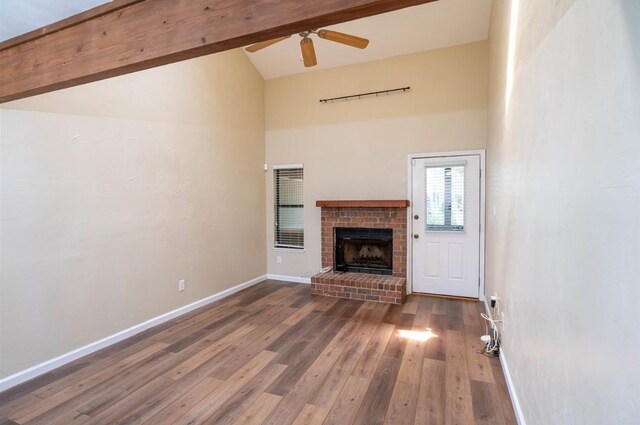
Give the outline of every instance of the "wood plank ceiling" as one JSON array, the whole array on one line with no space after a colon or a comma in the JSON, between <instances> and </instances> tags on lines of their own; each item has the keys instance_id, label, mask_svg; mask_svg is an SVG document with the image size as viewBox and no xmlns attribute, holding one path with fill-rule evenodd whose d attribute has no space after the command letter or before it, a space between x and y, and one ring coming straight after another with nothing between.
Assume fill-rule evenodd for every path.
<instances>
[{"instance_id":1,"label":"wood plank ceiling","mask_svg":"<svg viewBox=\"0 0 640 425\"><path fill-rule=\"evenodd\" d=\"M103 79L243 46L256 42L430 2L436 0L279 0L227 0L214 2L210 0L116 0L55 24L0 43L0 103Z\"/></svg>"}]
</instances>

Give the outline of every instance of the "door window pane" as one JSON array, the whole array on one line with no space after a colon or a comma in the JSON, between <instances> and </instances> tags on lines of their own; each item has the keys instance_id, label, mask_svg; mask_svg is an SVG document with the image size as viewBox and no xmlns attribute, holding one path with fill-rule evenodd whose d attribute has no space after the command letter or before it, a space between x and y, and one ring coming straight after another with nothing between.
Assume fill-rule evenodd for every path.
<instances>
[{"instance_id":1,"label":"door window pane","mask_svg":"<svg viewBox=\"0 0 640 425\"><path fill-rule=\"evenodd\" d=\"M446 166L426 167L425 170L426 230L457 231L464 231L464 217L465 165L459 165L457 166Z\"/></svg>"}]
</instances>

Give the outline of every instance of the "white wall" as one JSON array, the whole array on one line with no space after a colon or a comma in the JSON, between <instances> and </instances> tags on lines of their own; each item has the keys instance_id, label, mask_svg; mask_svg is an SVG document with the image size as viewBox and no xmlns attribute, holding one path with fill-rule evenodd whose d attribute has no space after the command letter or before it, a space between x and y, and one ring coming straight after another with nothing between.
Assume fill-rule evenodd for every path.
<instances>
[{"instance_id":1,"label":"white wall","mask_svg":"<svg viewBox=\"0 0 640 425\"><path fill-rule=\"evenodd\" d=\"M497 292L506 320L503 333L504 351L527 425L638 424L640 419L640 316L640 95L640 3L636 0L494 0L490 38L490 94L488 156L487 296Z\"/></svg>"},{"instance_id":2,"label":"white wall","mask_svg":"<svg viewBox=\"0 0 640 425\"><path fill-rule=\"evenodd\" d=\"M264 82L242 51L231 51L6 104L0 110L1 173L0 190L0 269L0 378L62 354L149 319L266 273L264 171ZM186 279L186 290L178 293L178 279Z\"/></svg>"},{"instance_id":3,"label":"white wall","mask_svg":"<svg viewBox=\"0 0 640 425\"><path fill-rule=\"evenodd\" d=\"M407 154L484 148L486 143L488 64L488 42L479 42L459 46L266 81L266 156L268 164L304 163L305 252L283 252L273 250L273 179L272 168L267 174L267 238L268 272L275 275L308 276L320 267L320 209L314 206L317 199L407 199ZM344 102L321 104L318 99L399 87L411 86L411 92ZM276 263L276 256L282 256L282 264Z\"/></svg>"}]
</instances>

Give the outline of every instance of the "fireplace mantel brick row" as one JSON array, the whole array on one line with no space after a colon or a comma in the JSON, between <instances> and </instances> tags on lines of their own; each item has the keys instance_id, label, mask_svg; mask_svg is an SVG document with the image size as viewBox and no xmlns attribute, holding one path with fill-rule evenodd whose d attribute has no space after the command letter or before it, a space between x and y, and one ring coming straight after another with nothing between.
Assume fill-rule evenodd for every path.
<instances>
[{"instance_id":1,"label":"fireplace mantel brick row","mask_svg":"<svg viewBox=\"0 0 640 425\"><path fill-rule=\"evenodd\" d=\"M406 208L394 207L342 207L338 208L330 207L321 207L321 254L323 267L334 267L334 228L339 227L366 228L384 228L393 230L393 253L392 276L358 273L340 273L332 272L316 274L311 278L313 294L328 296L399 304L403 303L406 296L407 221Z\"/></svg>"}]
</instances>

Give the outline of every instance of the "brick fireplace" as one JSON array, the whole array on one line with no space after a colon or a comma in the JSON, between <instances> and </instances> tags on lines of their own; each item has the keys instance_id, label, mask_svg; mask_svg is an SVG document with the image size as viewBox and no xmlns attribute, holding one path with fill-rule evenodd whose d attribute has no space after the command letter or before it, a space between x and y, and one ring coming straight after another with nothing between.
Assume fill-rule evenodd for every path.
<instances>
[{"instance_id":1,"label":"brick fireplace","mask_svg":"<svg viewBox=\"0 0 640 425\"><path fill-rule=\"evenodd\" d=\"M406 295L406 285L407 231L406 210L410 201L317 201L316 205L321 207L322 267L331 267L331 272L316 274L311 278L313 294L345 298L402 304Z\"/></svg>"}]
</instances>

